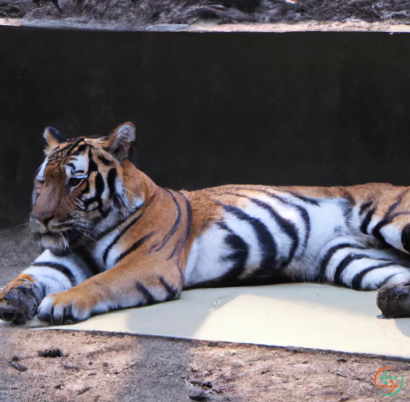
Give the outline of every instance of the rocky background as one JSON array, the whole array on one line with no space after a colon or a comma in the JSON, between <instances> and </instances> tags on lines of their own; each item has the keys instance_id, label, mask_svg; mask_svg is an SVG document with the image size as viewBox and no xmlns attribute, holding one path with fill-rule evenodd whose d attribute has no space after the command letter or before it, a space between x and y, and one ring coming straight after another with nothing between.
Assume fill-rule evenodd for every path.
<instances>
[{"instance_id":1,"label":"rocky background","mask_svg":"<svg viewBox=\"0 0 410 402\"><path fill-rule=\"evenodd\" d=\"M55 20L72 20L86 22L119 24L134 27L157 24L191 24L207 21L218 24L225 23L261 22L265 23L282 21L291 22L300 22L312 20L319 21L351 21L362 20L368 22L387 21L405 23L410 23L410 0L291 0L287 1L283 0L0 0L0 18L38 19Z\"/></svg>"}]
</instances>

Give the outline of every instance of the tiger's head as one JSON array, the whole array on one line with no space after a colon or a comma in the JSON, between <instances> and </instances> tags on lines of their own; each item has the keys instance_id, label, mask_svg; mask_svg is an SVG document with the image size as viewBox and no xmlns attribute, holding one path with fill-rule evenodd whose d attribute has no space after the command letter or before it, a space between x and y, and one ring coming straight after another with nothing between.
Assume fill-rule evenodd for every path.
<instances>
[{"instance_id":1,"label":"tiger's head","mask_svg":"<svg viewBox=\"0 0 410 402\"><path fill-rule=\"evenodd\" d=\"M70 234L81 233L92 237L118 221L122 215L126 215L144 202L135 188L128 192L124 166L133 164L126 160L130 148L135 140L135 126L129 122L118 126L109 136L96 139L81 137L67 140L54 129L50 127L44 131L44 137L47 143L45 151L46 157L36 174L32 199L33 208L30 217L31 229L40 235L42 246L51 250L56 253L65 251L68 246L68 239Z\"/></svg>"}]
</instances>

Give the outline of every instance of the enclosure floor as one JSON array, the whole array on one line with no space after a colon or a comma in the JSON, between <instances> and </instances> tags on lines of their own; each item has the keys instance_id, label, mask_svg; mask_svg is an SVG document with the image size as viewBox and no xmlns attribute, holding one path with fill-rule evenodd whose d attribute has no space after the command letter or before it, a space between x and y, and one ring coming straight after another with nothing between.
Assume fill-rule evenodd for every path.
<instances>
[{"instance_id":1,"label":"enclosure floor","mask_svg":"<svg viewBox=\"0 0 410 402\"><path fill-rule=\"evenodd\" d=\"M373 382L374 374L380 369L387 366L401 371L404 377L404 389L389 400L400 402L409 401L406 385L410 374L410 362L334 352L326 352L298 349L172 339L119 334L60 331L37 331L15 328L1 328L0 333L0 402L36 401L133 402L187 402L191 401L234 402L299 402L303 401L322 402L374 402L383 400ZM45 357L43 352L50 349L61 351L60 357ZM20 372L10 364L12 358L27 370Z\"/></svg>"}]
</instances>

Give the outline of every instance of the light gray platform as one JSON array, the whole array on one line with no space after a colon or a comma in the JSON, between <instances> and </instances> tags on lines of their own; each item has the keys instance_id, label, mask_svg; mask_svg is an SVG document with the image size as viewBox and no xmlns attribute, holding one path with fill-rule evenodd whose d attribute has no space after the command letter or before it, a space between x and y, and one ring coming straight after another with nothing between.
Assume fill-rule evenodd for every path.
<instances>
[{"instance_id":1,"label":"light gray platform","mask_svg":"<svg viewBox=\"0 0 410 402\"><path fill-rule=\"evenodd\" d=\"M217 341L225 341L267 345L300 347L410 358L410 319L383 319L376 317L381 314L376 305L376 292L359 292L327 285L305 283L255 287L204 289L183 292L180 300L164 303L142 308L130 309L96 316L84 322L62 327L48 327L75 330L96 330ZM38 320L30 325L39 325Z\"/></svg>"}]
</instances>

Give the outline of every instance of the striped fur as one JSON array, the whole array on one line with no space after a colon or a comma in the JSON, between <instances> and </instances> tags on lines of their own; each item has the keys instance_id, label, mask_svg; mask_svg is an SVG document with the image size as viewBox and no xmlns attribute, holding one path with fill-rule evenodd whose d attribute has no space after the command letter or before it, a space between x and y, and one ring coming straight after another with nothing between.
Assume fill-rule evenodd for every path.
<instances>
[{"instance_id":1,"label":"striped fur","mask_svg":"<svg viewBox=\"0 0 410 402\"><path fill-rule=\"evenodd\" d=\"M359 290L388 289L410 281L410 188L381 184L326 188L250 186L231 185L190 192L179 192L159 187L126 159L130 147L135 138L135 126L126 122L107 137L97 139L79 138L66 141L53 129L47 129L45 135L48 145L44 162L37 173L33 195L32 225L46 251L20 275L8 284L0 295L0 315L4 320L23 322L38 312L39 318L59 324L68 319L83 320L94 314L116 309L161 302L177 298L183 288L277 283L293 281L311 281L326 282ZM410 315L410 307L391 308L393 302L387 300L391 317L400 309L400 315Z\"/></svg>"}]
</instances>

